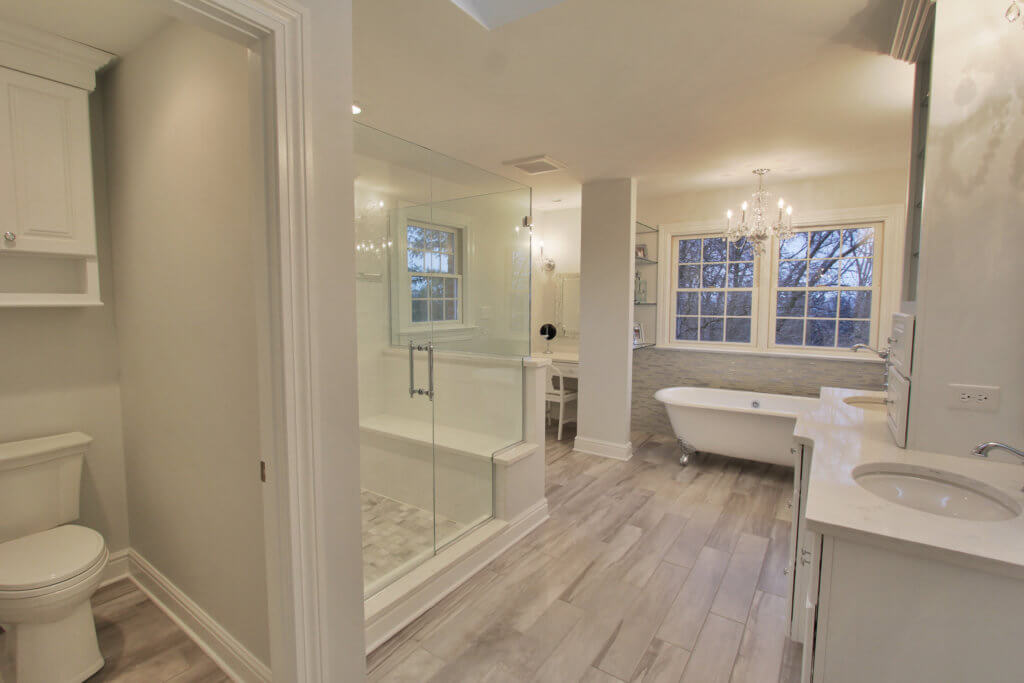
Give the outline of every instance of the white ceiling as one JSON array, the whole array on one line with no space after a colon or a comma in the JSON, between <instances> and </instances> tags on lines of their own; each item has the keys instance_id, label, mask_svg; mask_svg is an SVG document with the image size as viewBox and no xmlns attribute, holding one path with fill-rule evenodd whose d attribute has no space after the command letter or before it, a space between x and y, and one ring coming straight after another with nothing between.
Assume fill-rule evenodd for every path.
<instances>
[{"instance_id":1,"label":"white ceiling","mask_svg":"<svg viewBox=\"0 0 1024 683\"><path fill-rule=\"evenodd\" d=\"M125 55L170 19L156 7L157 3L138 0L1 0L0 5L0 19L30 26L118 55Z\"/></svg>"},{"instance_id":2,"label":"white ceiling","mask_svg":"<svg viewBox=\"0 0 1024 683\"><path fill-rule=\"evenodd\" d=\"M749 183L751 168L767 165L776 181L907 166L913 67L885 56L899 3L889 0L836 0L808 3L803 0L684 2L677 0L567 0L489 31L448 0L354 0L354 94L364 109L360 121L534 186L536 208L577 204L581 180L630 175L638 177L641 197ZM532 177L501 165L502 161L543 153L569 164L567 171Z\"/></svg>"}]
</instances>

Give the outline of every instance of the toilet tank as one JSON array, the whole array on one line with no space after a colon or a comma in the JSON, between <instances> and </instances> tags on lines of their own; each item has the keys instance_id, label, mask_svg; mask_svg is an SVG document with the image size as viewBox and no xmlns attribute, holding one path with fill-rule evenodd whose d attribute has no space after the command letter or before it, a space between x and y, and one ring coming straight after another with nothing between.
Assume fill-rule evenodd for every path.
<instances>
[{"instance_id":1,"label":"toilet tank","mask_svg":"<svg viewBox=\"0 0 1024 683\"><path fill-rule=\"evenodd\" d=\"M46 530L77 519L79 515L79 500L82 463L93 438L81 432L74 432L59 435L0 444L0 543L33 533Z\"/></svg>"}]
</instances>

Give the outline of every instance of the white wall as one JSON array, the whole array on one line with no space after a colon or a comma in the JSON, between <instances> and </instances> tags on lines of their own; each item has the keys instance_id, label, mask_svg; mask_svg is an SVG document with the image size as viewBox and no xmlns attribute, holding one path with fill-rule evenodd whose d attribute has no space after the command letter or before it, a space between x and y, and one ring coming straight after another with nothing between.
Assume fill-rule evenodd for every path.
<instances>
[{"instance_id":1,"label":"white wall","mask_svg":"<svg viewBox=\"0 0 1024 683\"><path fill-rule=\"evenodd\" d=\"M126 498L117 341L114 324L114 304L110 262L110 238L107 212L102 127L102 104L97 94L90 99L98 254L101 295L106 305L96 308L22 309L0 308L0 441L4 442L82 430L94 438L83 467L81 495L81 523L102 533L110 551L127 548L129 537Z\"/></svg>"},{"instance_id":2,"label":"white wall","mask_svg":"<svg viewBox=\"0 0 1024 683\"><path fill-rule=\"evenodd\" d=\"M309 180L311 221L309 235L311 359L320 372L313 389L317 409L313 448L323 456L315 487L318 495L318 555L325 582L318 588L325 681L362 681L365 668L361 546L361 513L359 501L358 383L353 244L353 139L351 122L352 84L352 0L303 0L302 5L310 10L302 28L310 40L306 74L310 83L307 139L312 166L316 171Z\"/></svg>"},{"instance_id":3,"label":"white wall","mask_svg":"<svg viewBox=\"0 0 1024 683\"><path fill-rule=\"evenodd\" d=\"M909 422L909 446L964 456L978 442L994 440L1024 447L1024 307L1021 299L1024 283L1020 262L1024 247L1020 218L1024 208L1021 157L1024 140L1019 124L1024 101L1024 73L1020 68L1021 32L985 3L937 2L929 129L925 165L925 195L917 310L918 315ZM1002 403L995 412L968 412L950 409L949 383L1002 386Z\"/></svg>"},{"instance_id":4,"label":"white wall","mask_svg":"<svg viewBox=\"0 0 1024 683\"><path fill-rule=\"evenodd\" d=\"M120 353L131 545L263 661L270 661L262 504L258 475L260 412L257 378L257 324L254 243L261 229L251 221L253 170L251 166L247 50L215 35L174 22L125 58L104 78L107 147L118 346Z\"/></svg>"},{"instance_id":5,"label":"white wall","mask_svg":"<svg viewBox=\"0 0 1024 683\"><path fill-rule=\"evenodd\" d=\"M585 183L582 190L580 360L578 431L575 443L576 450L623 459L631 457L630 425L632 365L633 276L634 272L633 229L636 218L636 181L630 177Z\"/></svg>"},{"instance_id":6,"label":"white wall","mask_svg":"<svg viewBox=\"0 0 1024 683\"><path fill-rule=\"evenodd\" d=\"M581 208L569 208L564 210L536 212L533 217L534 223L534 235L531 310L531 342L533 352L543 351L547 342L539 333L539 328L545 323L556 323L555 317L557 292L556 275L580 272ZM578 351L579 338L568 338L559 335L550 343L553 351ZM542 240L544 244L543 256L555 259L556 267L552 272L544 272L540 266L541 251L538 245Z\"/></svg>"}]
</instances>

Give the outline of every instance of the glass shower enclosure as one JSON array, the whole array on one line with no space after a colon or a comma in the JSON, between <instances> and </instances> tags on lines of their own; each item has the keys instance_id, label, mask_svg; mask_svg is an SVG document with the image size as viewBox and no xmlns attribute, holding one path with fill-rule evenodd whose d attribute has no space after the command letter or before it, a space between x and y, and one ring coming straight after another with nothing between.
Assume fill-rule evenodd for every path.
<instances>
[{"instance_id":1,"label":"glass shower enclosure","mask_svg":"<svg viewBox=\"0 0 1024 683\"><path fill-rule=\"evenodd\" d=\"M493 516L493 454L523 439L523 357L529 355L530 235L523 218L530 215L531 190L527 187L369 127L354 122L355 206L364 595L373 595Z\"/></svg>"}]
</instances>

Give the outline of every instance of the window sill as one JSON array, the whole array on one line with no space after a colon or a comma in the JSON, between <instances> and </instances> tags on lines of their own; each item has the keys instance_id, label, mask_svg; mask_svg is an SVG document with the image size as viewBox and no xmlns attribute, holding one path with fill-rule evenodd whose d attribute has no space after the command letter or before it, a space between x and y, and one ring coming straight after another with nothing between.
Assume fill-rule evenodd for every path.
<instances>
[{"instance_id":1,"label":"window sill","mask_svg":"<svg viewBox=\"0 0 1024 683\"><path fill-rule=\"evenodd\" d=\"M883 365L884 361L876 356L848 351L838 351L834 352L793 350L741 348L729 348L706 346L674 345L657 344L655 349L685 352L716 353L733 355L818 360L855 362Z\"/></svg>"}]
</instances>

